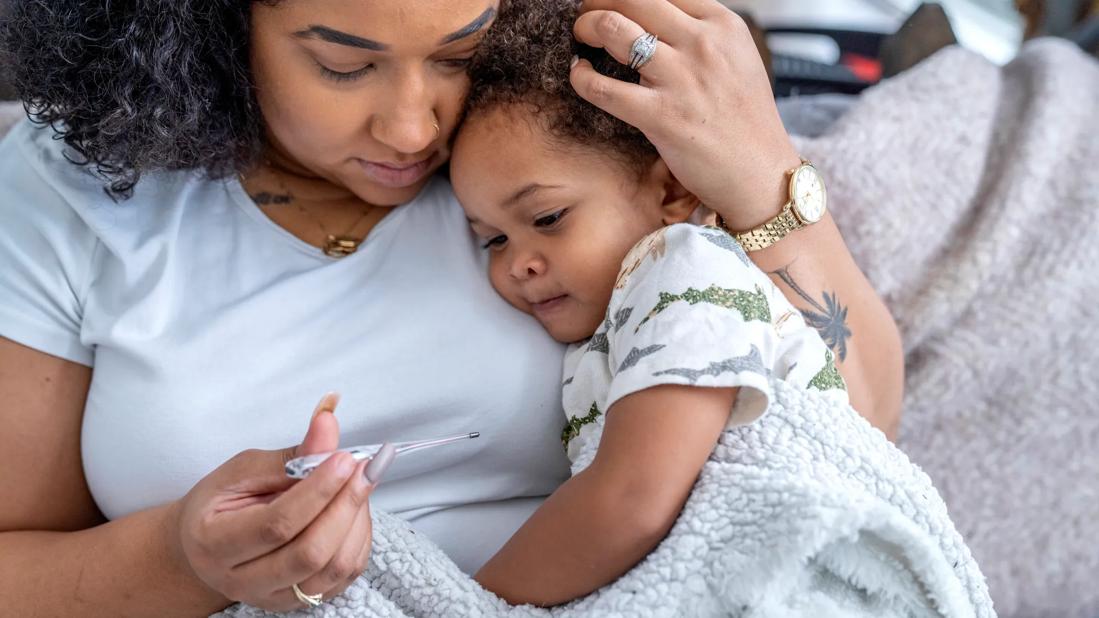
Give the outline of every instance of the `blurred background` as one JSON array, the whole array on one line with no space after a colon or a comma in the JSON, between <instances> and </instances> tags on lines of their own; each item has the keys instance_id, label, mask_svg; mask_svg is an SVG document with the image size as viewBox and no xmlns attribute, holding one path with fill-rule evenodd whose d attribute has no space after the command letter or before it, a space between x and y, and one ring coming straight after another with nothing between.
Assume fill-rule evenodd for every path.
<instances>
[{"instance_id":1,"label":"blurred background","mask_svg":"<svg viewBox=\"0 0 1099 618\"><path fill-rule=\"evenodd\" d=\"M757 42L772 74L777 96L828 93L856 94L873 83L907 69L947 45L960 44L1001 65L1013 59L1023 41L1038 36L1058 36L1071 39L1092 53L1099 52L1099 0L939 0L933 3L916 0L723 0L724 4L751 18L757 29Z\"/></svg>"}]
</instances>

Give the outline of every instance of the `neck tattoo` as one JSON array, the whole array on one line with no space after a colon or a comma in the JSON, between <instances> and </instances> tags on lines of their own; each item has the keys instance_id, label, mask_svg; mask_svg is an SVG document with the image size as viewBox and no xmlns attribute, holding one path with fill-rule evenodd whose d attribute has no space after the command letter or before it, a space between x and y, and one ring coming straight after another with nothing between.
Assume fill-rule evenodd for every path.
<instances>
[{"instance_id":1,"label":"neck tattoo","mask_svg":"<svg viewBox=\"0 0 1099 618\"><path fill-rule=\"evenodd\" d=\"M256 204L263 206L294 204L303 215L314 223L325 237L324 245L321 249L325 255L335 258L342 258L355 253L365 238L353 233L375 208L371 206L366 206L360 216L345 230L339 234L330 233L321 220L302 205L288 188L282 176L271 163L267 161L266 165L279 184L280 193L260 192L250 196Z\"/></svg>"}]
</instances>

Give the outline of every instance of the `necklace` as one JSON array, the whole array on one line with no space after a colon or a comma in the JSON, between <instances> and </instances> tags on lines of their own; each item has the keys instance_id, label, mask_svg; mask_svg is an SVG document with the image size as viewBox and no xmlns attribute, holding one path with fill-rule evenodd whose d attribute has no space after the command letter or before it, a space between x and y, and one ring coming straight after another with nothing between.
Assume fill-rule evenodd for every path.
<instances>
[{"instance_id":1,"label":"necklace","mask_svg":"<svg viewBox=\"0 0 1099 618\"><path fill-rule=\"evenodd\" d=\"M267 166L276 179L284 196L284 200L275 200L284 203L293 203L302 214L313 222L325 237L324 245L321 250L325 255L335 258L342 258L355 253L364 239L352 234L354 230L373 212L374 207L368 206L356 220L341 234L330 233L321 220L307 210L288 188L281 174L277 172L271 162L267 161Z\"/></svg>"}]
</instances>

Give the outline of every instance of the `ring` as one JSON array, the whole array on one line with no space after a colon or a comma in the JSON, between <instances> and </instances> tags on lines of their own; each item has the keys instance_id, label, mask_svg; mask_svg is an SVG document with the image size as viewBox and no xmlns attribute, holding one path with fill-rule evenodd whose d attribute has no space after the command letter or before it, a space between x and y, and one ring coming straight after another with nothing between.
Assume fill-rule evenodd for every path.
<instances>
[{"instance_id":1,"label":"ring","mask_svg":"<svg viewBox=\"0 0 1099 618\"><path fill-rule=\"evenodd\" d=\"M438 121L433 121L433 127L435 131L435 136L436 138L440 137L441 133L440 127L438 123Z\"/></svg>"},{"instance_id":2,"label":"ring","mask_svg":"<svg viewBox=\"0 0 1099 618\"><path fill-rule=\"evenodd\" d=\"M323 593L319 593L314 595L309 595L304 593L297 584L293 584L292 589L298 600L310 607L316 607L323 604Z\"/></svg>"},{"instance_id":3,"label":"ring","mask_svg":"<svg viewBox=\"0 0 1099 618\"><path fill-rule=\"evenodd\" d=\"M656 35L648 32L646 32L634 40L631 49L628 67L634 70L639 70L652 59L656 52L658 39Z\"/></svg>"}]
</instances>

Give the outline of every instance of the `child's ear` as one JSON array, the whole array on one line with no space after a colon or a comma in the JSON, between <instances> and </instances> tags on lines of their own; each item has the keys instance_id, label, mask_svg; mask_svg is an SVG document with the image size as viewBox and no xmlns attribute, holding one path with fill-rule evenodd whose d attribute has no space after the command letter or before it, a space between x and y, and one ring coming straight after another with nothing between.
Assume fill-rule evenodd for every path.
<instances>
[{"instance_id":1,"label":"child's ear","mask_svg":"<svg viewBox=\"0 0 1099 618\"><path fill-rule=\"evenodd\" d=\"M700 200L687 190L675 177L661 158L657 158L650 168L648 175L650 181L659 185L662 190L661 216L664 226L688 221L697 208L701 206Z\"/></svg>"}]
</instances>

